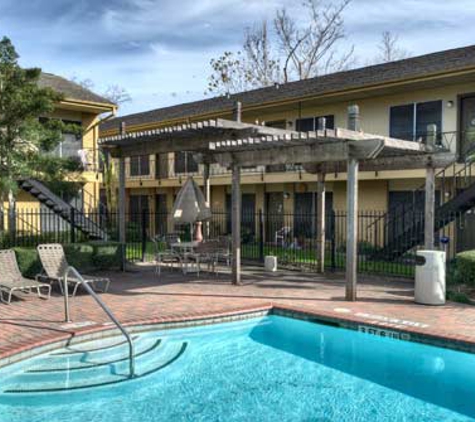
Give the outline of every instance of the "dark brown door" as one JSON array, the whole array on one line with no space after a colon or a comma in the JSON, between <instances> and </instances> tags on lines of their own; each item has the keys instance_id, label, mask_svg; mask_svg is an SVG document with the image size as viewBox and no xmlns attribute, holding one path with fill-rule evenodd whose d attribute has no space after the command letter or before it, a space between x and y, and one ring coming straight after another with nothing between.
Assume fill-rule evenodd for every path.
<instances>
[{"instance_id":1,"label":"dark brown door","mask_svg":"<svg viewBox=\"0 0 475 422\"><path fill-rule=\"evenodd\" d=\"M475 153L475 96L466 96L461 98L460 107L460 114L461 118L460 127L461 132L460 137L460 142L459 153L461 159L465 159L468 155Z\"/></svg>"}]
</instances>

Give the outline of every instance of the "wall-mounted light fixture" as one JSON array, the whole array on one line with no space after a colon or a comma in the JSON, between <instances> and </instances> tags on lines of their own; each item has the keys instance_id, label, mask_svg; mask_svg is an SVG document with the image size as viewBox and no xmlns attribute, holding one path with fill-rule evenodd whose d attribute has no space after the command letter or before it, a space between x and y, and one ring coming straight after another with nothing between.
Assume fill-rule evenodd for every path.
<instances>
[{"instance_id":1,"label":"wall-mounted light fixture","mask_svg":"<svg viewBox=\"0 0 475 422\"><path fill-rule=\"evenodd\" d=\"M284 199L286 200L290 198L290 196L291 196L289 192L284 192L283 195Z\"/></svg>"},{"instance_id":2,"label":"wall-mounted light fixture","mask_svg":"<svg viewBox=\"0 0 475 422\"><path fill-rule=\"evenodd\" d=\"M446 103L447 108L453 108L454 106L454 101L450 100Z\"/></svg>"}]
</instances>

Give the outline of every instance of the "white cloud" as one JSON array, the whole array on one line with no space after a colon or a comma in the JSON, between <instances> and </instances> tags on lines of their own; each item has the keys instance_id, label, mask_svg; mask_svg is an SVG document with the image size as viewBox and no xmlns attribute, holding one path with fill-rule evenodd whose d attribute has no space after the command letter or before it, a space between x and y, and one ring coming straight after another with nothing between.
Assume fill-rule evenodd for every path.
<instances>
[{"instance_id":1,"label":"white cloud","mask_svg":"<svg viewBox=\"0 0 475 422\"><path fill-rule=\"evenodd\" d=\"M284 5L293 9L296 16L301 16L301 0L43 0L0 0L0 29L16 43L24 65L34 65L59 74L93 79L100 88L116 82L128 89L135 100L123 110L129 112L142 110L200 98L205 90L210 58L224 51L237 48L241 43L244 28L267 17L271 19L275 9ZM355 44L357 53L361 58L360 63L364 63L376 54L376 46L383 30L389 30L397 34L403 47L415 55L474 43L475 2L471 0L354 0L344 15L348 36L347 45Z\"/></svg>"}]
</instances>

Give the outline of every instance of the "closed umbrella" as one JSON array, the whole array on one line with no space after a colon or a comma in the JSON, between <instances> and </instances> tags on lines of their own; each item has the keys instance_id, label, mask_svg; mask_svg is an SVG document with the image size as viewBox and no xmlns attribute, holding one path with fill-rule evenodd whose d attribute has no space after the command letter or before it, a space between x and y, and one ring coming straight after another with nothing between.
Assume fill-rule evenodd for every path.
<instances>
[{"instance_id":1,"label":"closed umbrella","mask_svg":"<svg viewBox=\"0 0 475 422\"><path fill-rule=\"evenodd\" d=\"M173 207L172 214L174 222L178 224L189 224L191 225L195 223L211 219L212 215L211 211L207 203L201 190L194 180L190 176L180 190L177 196Z\"/></svg>"}]
</instances>

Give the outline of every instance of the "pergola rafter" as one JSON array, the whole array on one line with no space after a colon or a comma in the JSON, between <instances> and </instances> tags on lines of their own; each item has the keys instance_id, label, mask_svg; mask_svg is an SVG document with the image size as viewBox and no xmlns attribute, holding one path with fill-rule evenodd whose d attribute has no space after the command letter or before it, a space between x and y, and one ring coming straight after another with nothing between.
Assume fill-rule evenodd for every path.
<instances>
[{"instance_id":1,"label":"pergola rafter","mask_svg":"<svg viewBox=\"0 0 475 422\"><path fill-rule=\"evenodd\" d=\"M356 300L357 224L358 198L358 173L360 169L377 171L392 168L402 169L427 167L428 187L434 190L434 166L453 159L453 154L435 143L435 127L429 128L432 133L426 144L361 132L359 126L359 108L351 105L348 110L348 129L326 129L310 132L300 132L263 126L241 122L241 106L237 102L233 120L215 119L172 126L147 131L127 133L123 127L120 134L100 139L101 146L120 161L120 189L119 214L122 219L125 214L125 157L130 156L186 151L194 153L198 160L205 165L205 195L209 203L209 165L215 163L232 169L232 195L233 281L240 284L240 232L241 210L240 169L244 166L252 166L282 164L302 164L308 172L318 174L318 187L319 203L323 205L325 190L324 181L326 173L346 170L348 174L347 205L348 209L347 238L347 300ZM319 206L318 235L320 270L323 272L325 232L323 207ZM433 195L427 194L426 215L433 215L434 207ZM125 243L125 222L121 222L121 242Z\"/></svg>"}]
</instances>

